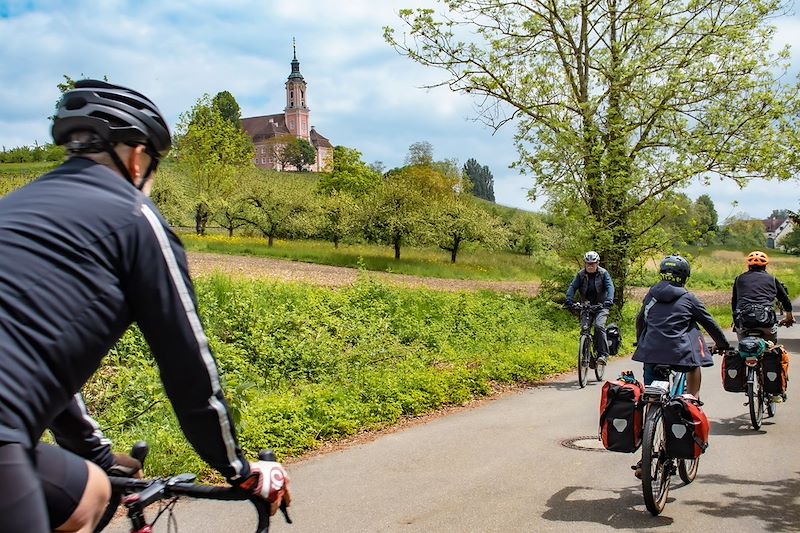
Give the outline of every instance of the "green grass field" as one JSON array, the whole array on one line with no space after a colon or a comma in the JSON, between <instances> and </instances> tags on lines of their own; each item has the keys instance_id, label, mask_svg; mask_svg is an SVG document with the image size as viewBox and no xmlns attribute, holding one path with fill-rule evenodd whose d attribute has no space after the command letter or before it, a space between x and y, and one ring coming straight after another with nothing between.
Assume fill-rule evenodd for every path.
<instances>
[{"instance_id":1,"label":"green grass field","mask_svg":"<svg viewBox=\"0 0 800 533\"><path fill-rule=\"evenodd\" d=\"M260 238L214 235L200 236L184 232L180 236L187 250L193 251L278 258L313 263L429 277L459 279L530 281L541 278L546 271L534 257L497 251L493 252L481 248L468 246L459 254L457 263L451 264L449 252L433 248L423 248L405 247L401 249L401 260L395 261L392 247L367 244L341 244L337 250L331 242L300 240L276 240L272 248L268 247L265 240Z\"/></svg>"}]
</instances>

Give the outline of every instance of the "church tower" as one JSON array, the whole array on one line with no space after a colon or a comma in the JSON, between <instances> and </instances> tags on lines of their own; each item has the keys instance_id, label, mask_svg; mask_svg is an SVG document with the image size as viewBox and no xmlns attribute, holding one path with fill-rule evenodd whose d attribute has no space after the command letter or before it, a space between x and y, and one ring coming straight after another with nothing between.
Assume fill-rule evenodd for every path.
<instances>
[{"instance_id":1,"label":"church tower","mask_svg":"<svg viewBox=\"0 0 800 533\"><path fill-rule=\"evenodd\" d=\"M306 83L300 71L300 65L296 55L296 47L293 38L293 59L291 62L291 72L285 84L286 90L286 106L284 111L285 115L286 126L290 133L296 137L309 141L309 110L306 103Z\"/></svg>"}]
</instances>

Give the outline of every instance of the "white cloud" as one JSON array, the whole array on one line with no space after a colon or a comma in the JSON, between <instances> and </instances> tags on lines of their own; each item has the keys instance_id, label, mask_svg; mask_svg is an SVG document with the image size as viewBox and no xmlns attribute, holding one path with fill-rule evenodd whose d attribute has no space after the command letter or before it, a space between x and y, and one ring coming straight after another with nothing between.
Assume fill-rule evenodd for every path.
<instances>
[{"instance_id":1,"label":"white cloud","mask_svg":"<svg viewBox=\"0 0 800 533\"><path fill-rule=\"evenodd\" d=\"M457 158L462 165L471 156L494 173L497 202L533 210L525 194L532 181L507 168L516 158L511 124L496 134L467 118L474 116L472 98L441 88L421 89L441 81L443 73L417 65L392 49L383 41L383 27L389 25L402 32L399 8L442 6L434 0L346 0L332 1L195 0L169 3L162 0L48 1L17 2L0 15L0 144L8 147L49 141L49 121L63 75L100 77L107 75L112 82L132 86L154 99L172 124L203 94L228 90L236 97L245 116L278 113L284 108L284 87L295 37L301 70L307 81L312 124L334 143L358 148L369 162L381 160L389 167L401 164L411 142L431 141L436 158ZM707 191L715 201L721 217L727 213L730 199L739 198L739 209L760 217L777 196L786 208L797 208L798 194L789 185L752 186L742 192L716 182L706 189L695 185L689 192L694 197ZM800 30L800 20L796 16L777 18L776 44L795 42Z\"/></svg>"}]
</instances>

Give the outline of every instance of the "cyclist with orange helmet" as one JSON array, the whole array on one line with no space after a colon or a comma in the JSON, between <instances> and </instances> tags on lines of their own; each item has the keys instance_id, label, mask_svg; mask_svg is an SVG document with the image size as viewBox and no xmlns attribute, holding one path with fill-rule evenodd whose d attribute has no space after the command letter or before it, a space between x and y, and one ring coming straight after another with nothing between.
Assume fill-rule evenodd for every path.
<instances>
[{"instance_id":1,"label":"cyclist with orange helmet","mask_svg":"<svg viewBox=\"0 0 800 533\"><path fill-rule=\"evenodd\" d=\"M761 251L753 251L745 258L748 270L736 277L733 286L731 305L734 321L734 327L740 340L749 331L759 331L765 339L777 343L777 328L779 324L789 326L794 323L791 301L783 284L766 271L769 260L768 255ZM784 319L779 323L773 308L773 303L776 299L782 304L785 314Z\"/></svg>"}]
</instances>

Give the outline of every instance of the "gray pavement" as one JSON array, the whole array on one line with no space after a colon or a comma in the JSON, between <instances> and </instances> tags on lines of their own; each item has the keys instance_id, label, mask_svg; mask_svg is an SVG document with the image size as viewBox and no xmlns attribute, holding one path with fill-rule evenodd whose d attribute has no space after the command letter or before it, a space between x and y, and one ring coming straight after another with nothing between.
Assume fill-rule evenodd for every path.
<instances>
[{"instance_id":1,"label":"gray pavement","mask_svg":"<svg viewBox=\"0 0 800 533\"><path fill-rule=\"evenodd\" d=\"M583 444L595 447L601 383L592 380L585 389L578 389L573 372L518 393L505 395L474 408L383 436L375 441L289 465L295 502L291 509L295 524L289 526L276 516L272 532L449 532L630 531L775 532L800 531L800 402L800 377L789 381L789 402L780 405L775 419L766 419L760 431L751 430L744 395L722 391L719 363L704 370L701 396L711 423L710 449L702 458L697 481L685 487L675 476L665 513L653 518L643 506L641 485L629 468L639 455L565 447L563 441L587 436ZM176 512L181 532L254 531L254 516L247 503L183 501ZM790 376L800 374L800 326L780 330L781 339L794 356ZM615 378L622 370L631 369L641 378L641 366L627 358L615 358L607 369L606 378ZM122 532L125 526L118 520L109 531ZM164 522L155 532L168 531Z\"/></svg>"}]
</instances>

